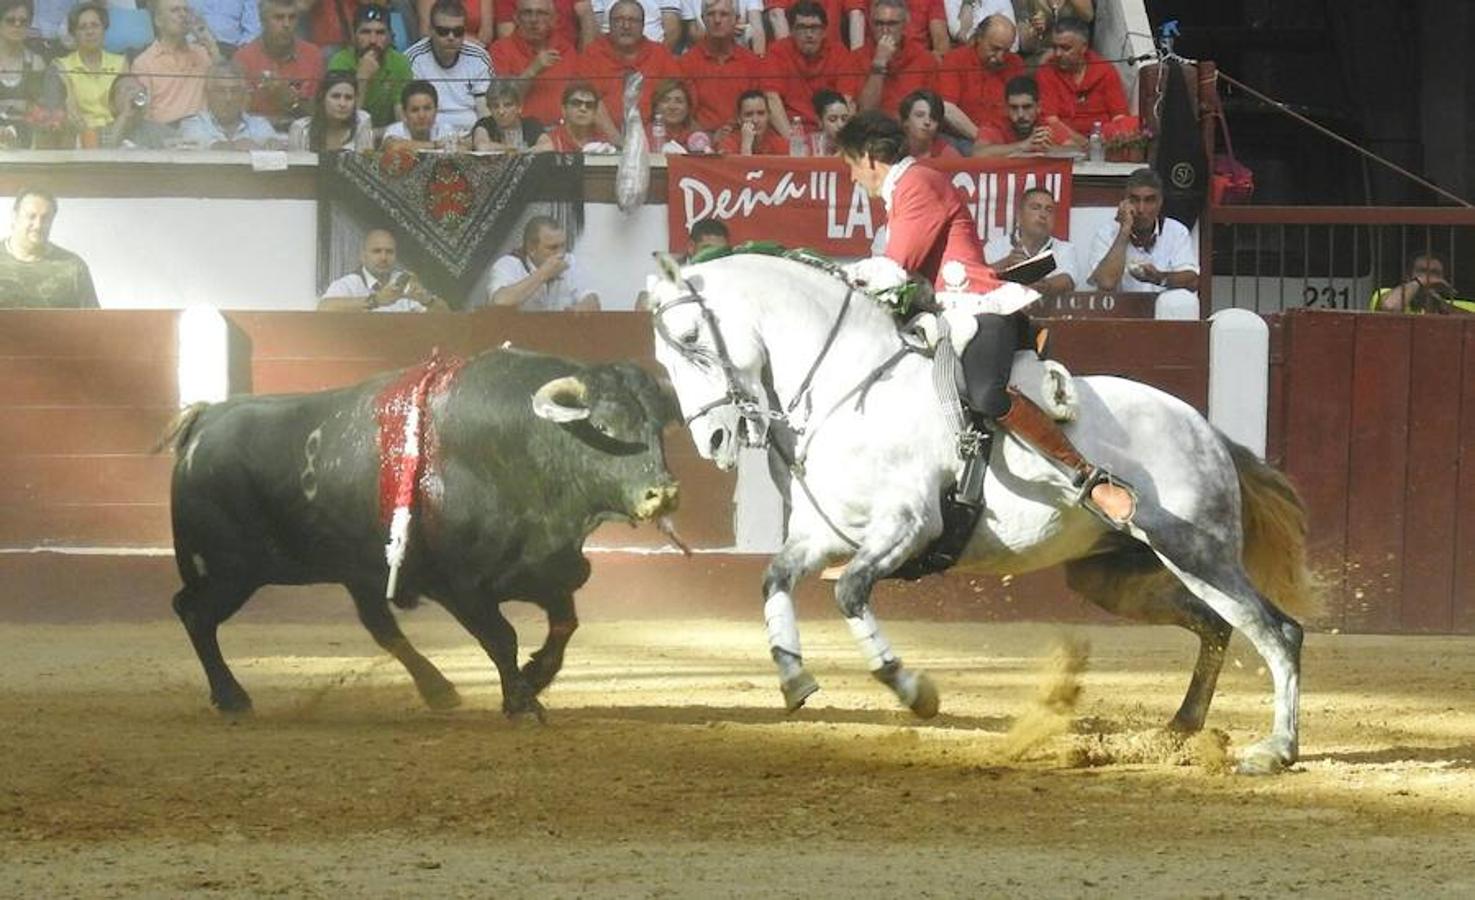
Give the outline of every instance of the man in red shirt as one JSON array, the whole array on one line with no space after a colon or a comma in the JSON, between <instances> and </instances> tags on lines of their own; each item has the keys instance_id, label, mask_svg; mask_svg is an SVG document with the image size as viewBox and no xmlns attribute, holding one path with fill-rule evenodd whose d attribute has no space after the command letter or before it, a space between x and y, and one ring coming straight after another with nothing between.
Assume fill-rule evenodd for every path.
<instances>
[{"instance_id":1,"label":"man in red shirt","mask_svg":"<svg viewBox=\"0 0 1475 900\"><path fill-rule=\"evenodd\" d=\"M523 115L550 126L559 121L561 113L561 95L568 82L577 76L578 56L573 45L553 30L554 12L553 0L517 0L515 31L511 34L493 41L489 48L494 70L502 77L516 76L523 100Z\"/></svg>"},{"instance_id":2,"label":"man in red shirt","mask_svg":"<svg viewBox=\"0 0 1475 900\"><path fill-rule=\"evenodd\" d=\"M249 112L269 118L275 127L284 131L291 121L309 111L325 66L325 61L318 47L295 36L299 13L295 0L263 0L260 6L261 36L237 50L233 58L240 66L252 90Z\"/></svg>"},{"instance_id":3,"label":"man in red shirt","mask_svg":"<svg viewBox=\"0 0 1475 900\"><path fill-rule=\"evenodd\" d=\"M592 41L598 30L590 0L552 0L553 13L552 20L552 34L562 41L581 49ZM517 29L517 0L494 0L494 15L497 39L509 36Z\"/></svg>"},{"instance_id":4,"label":"man in red shirt","mask_svg":"<svg viewBox=\"0 0 1475 900\"><path fill-rule=\"evenodd\" d=\"M845 49L857 49L864 43L865 23L865 0L765 0L765 13L772 28L775 39L780 40L793 36L794 10L796 6L815 4L824 12L825 35L832 46ZM846 34L847 28L849 33L848 42Z\"/></svg>"},{"instance_id":5,"label":"man in red shirt","mask_svg":"<svg viewBox=\"0 0 1475 900\"><path fill-rule=\"evenodd\" d=\"M869 60L869 68L859 93L858 104L860 110L896 110L904 96L916 90L931 90L935 92L939 90L938 61L922 43L908 39L905 30L908 14L905 0L874 0L871 7L871 26L875 42L857 53Z\"/></svg>"},{"instance_id":6,"label":"man in red shirt","mask_svg":"<svg viewBox=\"0 0 1475 900\"><path fill-rule=\"evenodd\" d=\"M944 0L905 0L908 11L906 35L909 42L922 46L940 57L950 49L951 42L948 30L947 13Z\"/></svg>"},{"instance_id":7,"label":"man in red shirt","mask_svg":"<svg viewBox=\"0 0 1475 900\"><path fill-rule=\"evenodd\" d=\"M748 50L737 45L735 37L738 19L734 0L703 0L701 16L706 35L690 47L678 61L687 82L695 92L695 117L702 128L712 132L732 123L739 96L759 82L761 59Z\"/></svg>"},{"instance_id":8,"label":"man in red shirt","mask_svg":"<svg viewBox=\"0 0 1475 900\"><path fill-rule=\"evenodd\" d=\"M946 116L948 124L968 139L976 140L980 129L987 125L1006 130L1009 122L1005 106L1005 86L1010 79L1026 73L1025 61L1010 49L1014 45L1017 32L1015 24L1003 15L995 14L986 18L975 31L971 45L961 46L947 54L942 61L939 93L951 103Z\"/></svg>"},{"instance_id":9,"label":"man in red shirt","mask_svg":"<svg viewBox=\"0 0 1475 900\"><path fill-rule=\"evenodd\" d=\"M872 197L880 197L887 204L889 237L883 254L911 273L922 275L939 287L957 291L960 279L965 293L984 294L1001 286L993 270L985 263L974 218L947 173L919 165L904 153L907 141L899 122L883 113L872 111L859 114L840 131L837 141L854 180ZM1056 424L1031 401L1007 390L1015 351L1022 346L1028 321L1021 312L1009 315L977 314L978 330L963 352L967 400L983 447L967 459L955 493L956 502L971 511L964 538L982 511L984 473L988 462L990 434L1001 426L1075 473L1082 491L1114 523L1129 521L1133 503L1130 493L1082 459Z\"/></svg>"},{"instance_id":10,"label":"man in red shirt","mask_svg":"<svg viewBox=\"0 0 1475 900\"><path fill-rule=\"evenodd\" d=\"M721 154L746 156L757 155L790 155L788 141L771 127L766 99L762 91L751 89L741 93L737 106L738 127L727 131L718 142L717 149Z\"/></svg>"},{"instance_id":11,"label":"man in red shirt","mask_svg":"<svg viewBox=\"0 0 1475 900\"><path fill-rule=\"evenodd\" d=\"M1089 28L1082 20L1066 17L1056 21L1052 37L1054 60L1049 64L1040 66L1036 73L1043 115L1058 116L1065 125L1081 135L1089 135L1097 121L1105 125L1114 118L1129 113L1121 78L1112 64L1088 48Z\"/></svg>"},{"instance_id":12,"label":"man in red shirt","mask_svg":"<svg viewBox=\"0 0 1475 900\"><path fill-rule=\"evenodd\" d=\"M828 11L815 0L798 0L787 11L791 36L774 42L769 48L765 61L762 85L767 97L771 116L779 130L786 135L790 118L797 116L811 129L819 127L812 99L819 90L831 90L852 101L860 88L860 74L868 60L848 50L827 32Z\"/></svg>"},{"instance_id":13,"label":"man in red shirt","mask_svg":"<svg viewBox=\"0 0 1475 900\"><path fill-rule=\"evenodd\" d=\"M651 95L656 85L668 79L683 79L678 62L663 45L644 36L645 10L637 0L617 0L609 10L610 33L594 40L581 55L578 67L583 78L593 85L600 97L602 110L616 129L622 127L624 114L623 97L624 78L631 72L640 71L645 76L639 104L643 114L649 110Z\"/></svg>"}]
</instances>

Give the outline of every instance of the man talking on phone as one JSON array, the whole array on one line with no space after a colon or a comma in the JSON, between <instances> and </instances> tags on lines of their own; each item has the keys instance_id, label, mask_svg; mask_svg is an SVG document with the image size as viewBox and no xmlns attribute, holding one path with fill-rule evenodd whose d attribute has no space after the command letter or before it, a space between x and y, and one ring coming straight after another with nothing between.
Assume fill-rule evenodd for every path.
<instances>
[{"instance_id":1,"label":"man talking on phone","mask_svg":"<svg viewBox=\"0 0 1475 900\"><path fill-rule=\"evenodd\" d=\"M1200 319L1199 297L1196 293L1199 277L1197 251L1189 231L1183 224L1162 214L1163 187L1160 177L1150 168L1140 168L1129 175L1125 187L1125 197L1118 207L1115 218L1100 229L1095 236L1089 263L1089 281L1098 290L1108 292L1156 292L1155 319Z\"/></svg>"},{"instance_id":2,"label":"man talking on phone","mask_svg":"<svg viewBox=\"0 0 1475 900\"><path fill-rule=\"evenodd\" d=\"M362 268L333 281L324 292L318 306L319 311L421 312L433 311L449 311L449 306L422 286L415 274L397 266L397 247L395 238L388 230L375 228L365 235L360 258Z\"/></svg>"}]
</instances>

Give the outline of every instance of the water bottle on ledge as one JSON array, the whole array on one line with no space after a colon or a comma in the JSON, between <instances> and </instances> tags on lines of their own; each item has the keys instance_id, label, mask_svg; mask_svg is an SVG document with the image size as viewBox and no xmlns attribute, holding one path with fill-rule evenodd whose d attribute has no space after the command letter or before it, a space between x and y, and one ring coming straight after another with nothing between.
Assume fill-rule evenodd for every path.
<instances>
[{"instance_id":1,"label":"water bottle on ledge","mask_svg":"<svg viewBox=\"0 0 1475 900\"><path fill-rule=\"evenodd\" d=\"M667 132L662 113L655 113L652 120L651 132L652 138L652 144L651 151L659 153L664 152L663 148L667 140Z\"/></svg>"},{"instance_id":2,"label":"water bottle on ledge","mask_svg":"<svg viewBox=\"0 0 1475 900\"><path fill-rule=\"evenodd\" d=\"M1102 123L1098 121L1094 125L1088 140L1088 161L1095 163L1105 161L1104 138L1102 128Z\"/></svg>"},{"instance_id":3,"label":"water bottle on ledge","mask_svg":"<svg viewBox=\"0 0 1475 900\"><path fill-rule=\"evenodd\" d=\"M789 137L790 155L796 157L804 157L809 155L809 145L802 118L794 115L790 123Z\"/></svg>"}]
</instances>

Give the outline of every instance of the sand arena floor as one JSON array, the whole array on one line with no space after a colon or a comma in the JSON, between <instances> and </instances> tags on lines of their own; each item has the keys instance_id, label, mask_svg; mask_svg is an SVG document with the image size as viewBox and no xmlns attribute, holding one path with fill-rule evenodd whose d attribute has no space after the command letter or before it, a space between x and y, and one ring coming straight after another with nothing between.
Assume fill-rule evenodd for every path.
<instances>
[{"instance_id":1,"label":"sand arena floor","mask_svg":"<svg viewBox=\"0 0 1475 900\"><path fill-rule=\"evenodd\" d=\"M281 624L245 613L222 630L225 653L257 704L254 719L227 722L208 708L202 675L178 624L0 625L0 896L642 897L1245 896L1475 896L1475 638L1377 638L1313 634L1305 651L1302 762L1292 773L1262 781L1223 775L1206 747L1171 748L1153 737L1181 700L1196 643L1174 629L888 623L903 658L930 671L942 691L943 715L915 723L866 675L841 622L805 622L806 655L824 690L797 716L783 715L759 621L588 621L575 637L565 672L547 694L548 725L506 722L491 664L442 611L428 607L401 617L408 634L462 690L463 707L447 714L424 710L402 670L373 646L344 600L341 623ZM1235 643L1210 721L1236 749L1270 724L1269 680L1248 645ZM1041 686L1063 633L1091 644L1068 734L1038 718ZM1011 726L1029 716L1038 741L1013 760ZM525 646L542 640L541 619L518 613Z\"/></svg>"}]
</instances>

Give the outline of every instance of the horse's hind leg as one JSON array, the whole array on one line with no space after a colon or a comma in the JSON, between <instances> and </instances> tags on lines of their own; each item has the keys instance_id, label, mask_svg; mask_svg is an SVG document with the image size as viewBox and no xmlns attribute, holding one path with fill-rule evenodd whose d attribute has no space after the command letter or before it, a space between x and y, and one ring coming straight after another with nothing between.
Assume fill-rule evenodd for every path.
<instances>
[{"instance_id":1,"label":"horse's hind leg","mask_svg":"<svg viewBox=\"0 0 1475 900\"><path fill-rule=\"evenodd\" d=\"M1267 774L1279 771L1293 764L1298 757L1299 674L1303 629L1273 605L1255 588L1234 554L1225 556L1223 562L1207 563L1200 565L1201 574L1178 565L1159 551L1159 558L1198 596L1229 624L1243 633L1261 655L1271 673L1275 692L1275 710L1272 733L1248 749L1241 757L1239 771L1248 774Z\"/></svg>"},{"instance_id":2,"label":"horse's hind leg","mask_svg":"<svg viewBox=\"0 0 1475 900\"><path fill-rule=\"evenodd\" d=\"M185 628L209 683L211 704L225 714L246 714L251 712L252 704L250 697L234 676L224 659L218 643L218 627L239 609L254 592L255 586L204 577L187 584L173 597L172 606Z\"/></svg>"},{"instance_id":3,"label":"horse's hind leg","mask_svg":"<svg viewBox=\"0 0 1475 900\"><path fill-rule=\"evenodd\" d=\"M763 580L764 613L771 655L779 671L781 689L787 710L792 712L803 706L808 697L819 689L818 684L804 667L792 591L798 581L818 567L823 561L799 542L788 541L770 563Z\"/></svg>"},{"instance_id":4,"label":"horse's hind leg","mask_svg":"<svg viewBox=\"0 0 1475 900\"><path fill-rule=\"evenodd\" d=\"M1232 627L1169 572L1149 550L1139 545L1140 549L1126 549L1073 561L1066 565L1067 581L1071 588L1095 604L1112 613L1152 624L1175 625L1189 630L1199 638L1200 646L1191 681L1180 707L1167 726L1172 730L1190 734L1201 730L1207 717L1232 631Z\"/></svg>"},{"instance_id":5,"label":"horse's hind leg","mask_svg":"<svg viewBox=\"0 0 1475 900\"><path fill-rule=\"evenodd\" d=\"M461 701L455 688L434 665L412 646L399 627L380 588L376 585L350 585L349 590L354 600L359 618L379 646L396 658L409 673L422 699L431 709L442 710L456 708Z\"/></svg>"}]
</instances>

